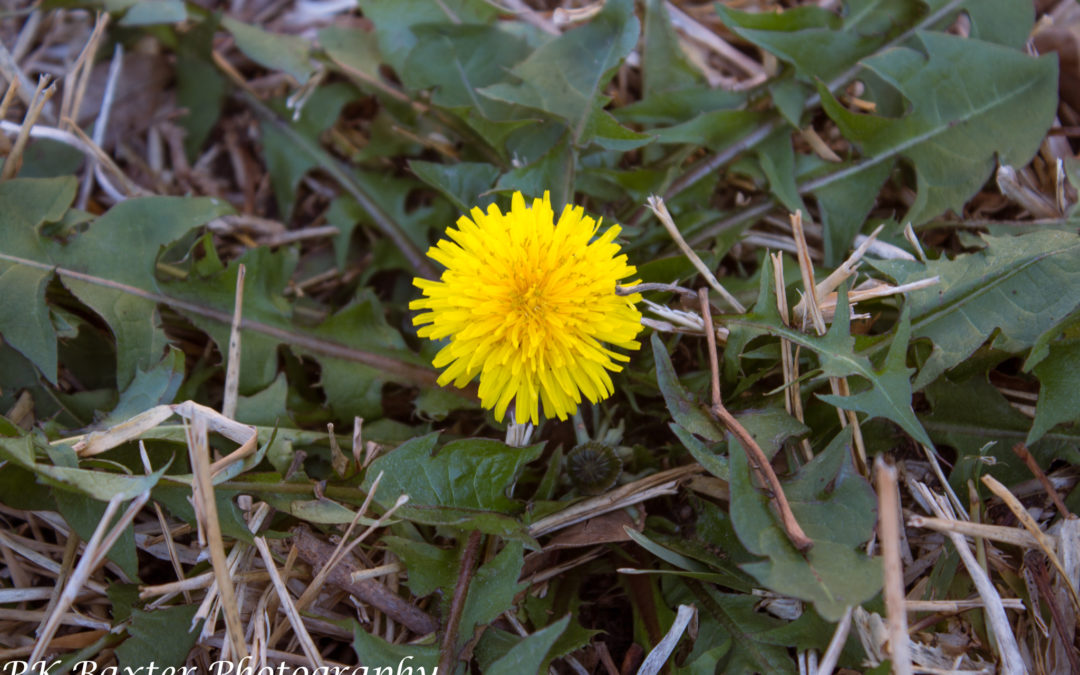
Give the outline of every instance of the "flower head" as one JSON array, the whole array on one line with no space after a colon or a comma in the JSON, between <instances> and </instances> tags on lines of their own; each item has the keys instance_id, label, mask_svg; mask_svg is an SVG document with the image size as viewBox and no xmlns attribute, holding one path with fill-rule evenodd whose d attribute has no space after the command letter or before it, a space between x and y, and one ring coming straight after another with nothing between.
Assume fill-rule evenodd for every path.
<instances>
[{"instance_id":1,"label":"flower head","mask_svg":"<svg viewBox=\"0 0 1080 675\"><path fill-rule=\"evenodd\" d=\"M439 281L414 279L425 296L410 303L410 308L422 310L413 320L422 338L450 340L433 359L436 368L445 368L437 382L463 386L479 374L479 393L483 407L492 408L500 421L511 401L516 399L516 418L538 423L540 404L546 416L564 419L576 409L583 393L592 403L607 398L614 391L609 371L619 371L628 357L612 350L604 344L630 350L639 349L640 314L635 307L640 295L617 296L616 285L637 272L614 241L622 229L616 224L596 237L600 224L578 207L566 206L556 224L548 194L528 206L520 192L513 194L511 209L504 215L494 203L485 213L476 207L428 251L429 256L446 267Z\"/></svg>"}]
</instances>

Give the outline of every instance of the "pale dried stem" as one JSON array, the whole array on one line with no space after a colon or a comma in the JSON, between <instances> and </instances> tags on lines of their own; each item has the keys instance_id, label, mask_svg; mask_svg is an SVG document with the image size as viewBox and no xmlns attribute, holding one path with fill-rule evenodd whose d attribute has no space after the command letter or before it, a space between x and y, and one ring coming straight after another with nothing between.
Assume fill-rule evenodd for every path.
<instances>
[{"instance_id":1,"label":"pale dried stem","mask_svg":"<svg viewBox=\"0 0 1080 675\"><path fill-rule=\"evenodd\" d=\"M835 667L848 637L852 621L853 607L847 607L839 621L825 653L822 657L815 671L815 675L830 675Z\"/></svg>"},{"instance_id":2,"label":"pale dried stem","mask_svg":"<svg viewBox=\"0 0 1080 675\"><path fill-rule=\"evenodd\" d=\"M178 555L175 543L171 535L169 526L161 507L158 501L152 502L157 519L161 528L162 538L167 548L172 566L178 580L184 579L185 574ZM152 469L144 442L140 439L139 444L140 456L146 474L152 474ZM183 593L187 604L191 604L192 600L190 593L186 589Z\"/></svg>"},{"instance_id":3,"label":"pale dried stem","mask_svg":"<svg viewBox=\"0 0 1080 675\"><path fill-rule=\"evenodd\" d=\"M578 502L562 510L533 522L528 529L530 536L537 537L547 534L599 515L624 508L658 496L675 494L680 481L704 470L699 464L692 464L656 473L639 480L618 487L607 493Z\"/></svg>"},{"instance_id":4,"label":"pale dried stem","mask_svg":"<svg viewBox=\"0 0 1080 675\"><path fill-rule=\"evenodd\" d=\"M981 538L1026 549L1038 548L1039 543L1030 533L1023 529L978 523L963 520L929 517L918 515L910 515L907 520L907 524L911 527L927 529L944 533L954 533L973 538Z\"/></svg>"},{"instance_id":5,"label":"pale dried stem","mask_svg":"<svg viewBox=\"0 0 1080 675\"><path fill-rule=\"evenodd\" d=\"M20 90L19 80L11 80L9 84L2 100L0 100L0 120L5 119L10 106L16 95ZM4 49L1 43L0 45L0 49Z\"/></svg>"},{"instance_id":6,"label":"pale dried stem","mask_svg":"<svg viewBox=\"0 0 1080 675\"><path fill-rule=\"evenodd\" d=\"M898 484L895 467L886 463L879 453L874 464L879 511L878 518L878 536L882 553L884 577L884 597L889 638L889 652L896 675L908 675L912 672L911 647L908 635L903 568L900 552L901 511L898 496Z\"/></svg>"},{"instance_id":7,"label":"pale dried stem","mask_svg":"<svg viewBox=\"0 0 1080 675\"><path fill-rule=\"evenodd\" d=\"M324 666L321 656L305 626L279 573L272 555L263 537L254 537L254 543L262 558L278 598L281 607L286 615L303 650L310 662L317 668Z\"/></svg>"},{"instance_id":8,"label":"pale dried stem","mask_svg":"<svg viewBox=\"0 0 1080 675\"><path fill-rule=\"evenodd\" d=\"M123 46L118 42L115 47L109 70L108 77L97 117L94 123L93 142L99 148L103 146L113 103L115 97L116 85L121 73L123 60ZM94 163L84 177L76 203L80 209L85 209L94 186L96 163Z\"/></svg>"},{"instance_id":9,"label":"pale dried stem","mask_svg":"<svg viewBox=\"0 0 1080 675\"><path fill-rule=\"evenodd\" d=\"M1060 575L1068 592L1074 611L1080 613L1080 599L1057 554L1054 540L1044 533L1019 500L1002 484L990 475L983 475L981 480L995 495L1001 499L1029 533L1033 536L1039 549L1043 552Z\"/></svg>"},{"instance_id":10,"label":"pale dried stem","mask_svg":"<svg viewBox=\"0 0 1080 675\"><path fill-rule=\"evenodd\" d=\"M905 600L906 609L909 613L922 612L945 613L957 613L986 607L981 599L972 599L968 600ZM1002 598L1002 605L1007 609L1025 611L1025 606L1020 598Z\"/></svg>"},{"instance_id":11,"label":"pale dried stem","mask_svg":"<svg viewBox=\"0 0 1080 675\"><path fill-rule=\"evenodd\" d=\"M29 659L32 664L40 661L49 647L63 616L76 600L90 576L104 560L105 556L149 499L150 493L146 490L135 498L111 529L107 529L125 496L116 494L108 503L105 511L73 572L67 581L61 594L37 634L37 643Z\"/></svg>"},{"instance_id":12,"label":"pale dried stem","mask_svg":"<svg viewBox=\"0 0 1080 675\"><path fill-rule=\"evenodd\" d=\"M781 362L784 381L785 397L785 406L788 412L800 422L804 421L799 380L798 347L793 354L791 342L781 337ZM788 306L783 273L783 258L781 253L775 253L770 256L773 271L777 300L777 305L783 324L790 326L790 314ZM805 438L800 441L799 446L802 452L804 460L809 461L813 458L813 452L809 440Z\"/></svg>"},{"instance_id":13,"label":"pale dried stem","mask_svg":"<svg viewBox=\"0 0 1080 675\"><path fill-rule=\"evenodd\" d=\"M673 26L684 33L690 39L705 46L726 62L750 77L748 81L739 83L741 88L755 85L765 80L768 75L760 63L744 54L724 40L713 31L697 22L671 2L667 2L666 7Z\"/></svg>"},{"instance_id":14,"label":"pale dried stem","mask_svg":"<svg viewBox=\"0 0 1080 675\"><path fill-rule=\"evenodd\" d=\"M0 171L0 180L6 180L14 177L21 165L21 159L32 130L45 104L55 93L55 84L48 85L48 76L43 76L35 89L31 104L27 111L15 141Z\"/></svg>"},{"instance_id":15,"label":"pale dried stem","mask_svg":"<svg viewBox=\"0 0 1080 675\"><path fill-rule=\"evenodd\" d=\"M234 419L236 415L241 358L241 328L243 308L244 288L246 268L242 263L238 266L235 293L233 317L231 322L224 393L222 408L222 413L226 418Z\"/></svg>"},{"instance_id":16,"label":"pale dried stem","mask_svg":"<svg viewBox=\"0 0 1080 675\"><path fill-rule=\"evenodd\" d=\"M64 90L62 98L59 123L61 127L66 126L68 131L74 131L78 127L73 120L77 119L93 67L93 59L110 19L109 13L99 13L90 36L72 67L64 78Z\"/></svg>"},{"instance_id":17,"label":"pale dried stem","mask_svg":"<svg viewBox=\"0 0 1080 675\"><path fill-rule=\"evenodd\" d=\"M214 573L210 571L191 577L181 579L177 581L154 585L140 586L139 591L139 599L147 599L163 595L173 594L205 589L213 585L214 581ZM259 570L253 570L244 572L238 572L232 576L237 583L264 582L270 580L267 572ZM284 576L288 578L303 576L300 572L294 571Z\"/></svg>"},{"instance_id":18,"label":"pale dried stem","mask_svg":"<svg viewBox=\"0 0 1080 675\"><path fill-rule=\"evenodd\" d=\"M248 656L248 649L243 637L244 633L223 541L211 477L209 454L207 418L196 413L190 421L188 436L189 457L193 473L193 503L197 504L196 514L199 519L200 529L205 533L221 605L224 615L232 655L236 660Z\"/></svg>"},{"instance_id":19,"label":"pale dried stem","mask_svg":"<svg viewBox=\"0 0 1080 675\"><path fill-rule=\"evenodd\" d=\"M963 535L957 532L946 532L960 556L986 608L985 615L996 640L996 645L1001 661L1002 672L1006 675L1019 675L1027 671L999 594L991 581L972 553ZM922 501L926 503L938 518L954 520L949 502L937 496L921 482L911 480L911 485L919 492Z\"/></svg>"},{"instance_id":20,"label":"pale dried stem","mask_svg":"<svg viewBox=\"0 0 1080 675\"><path fill-rule=\"evenodd\" d=\"M747 310L743 305L721 285L713 273L690 247L682 236L674 222L662 198L656 195L651 195L647 201L647 206L654 214L661 223L683 253L705 279L708 284L724 299L726 303L738 313L743 315Z\"/></svg>"},{"instance_id":21,"label":"pale dried stem","mask_svg":"<svg viewBox=\"0 0 1080 675\"><path fill-rule=\"evenodd\" d=\"M826 334L826 328L817 297L817 284L815 283L813 265L807 246L801 211L795 211L790 217L794 241L799 249L797 257L803 281L804 291L803 299L800 303L806 302L804 317L807 313L818 335ZM869 473L866 456L866 452L859 422L855 411L847 410L837 407L836 411L843 428L851 424L853 433L853 460L858 471L865 476ZM832 394L839 396L850 396L846 378L829 377ZM795 314L798 315L798 305Z\"/></svg>"},{"instance_id":22,"label":"pale dried stem","mask_svg":"<svg viewBox=\"0 0 1080 675\"><path fill-rule=\"evenodd\" d=\"M676 617L667 633L648 655L643 662L638 671L638 675L656 675L664 666L688 627L697 614L696 608L691 605L679 605Z\"/></svg>"}]
</instances>

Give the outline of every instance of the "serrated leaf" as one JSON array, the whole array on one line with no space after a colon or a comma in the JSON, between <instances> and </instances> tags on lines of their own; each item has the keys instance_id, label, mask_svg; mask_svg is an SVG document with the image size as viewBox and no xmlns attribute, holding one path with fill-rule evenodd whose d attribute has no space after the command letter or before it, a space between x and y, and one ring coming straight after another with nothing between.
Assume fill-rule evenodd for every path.
<instances>
[{"instance_id":1,"label":"serrated leaf","mask_svg":"<svg viewBox=\"0 0 1080 675\"><path fill-rule=\"evenodd\" d=\"M5 341L31 361L52 384L56 385L58 364L57 347L57 336L45 299L46 288L53 275L51 271L11 265L0 276L0 333Z\"/></svg>"},{"instance_id":2,"label":"serrated leaf","mask_svg":"<svg viewBox=\"0 0 1080 675\"><path fill-rule=\"evenodd\" d=\"M911 406L912 390L909 374L914 371L907 368L905 362L909 330L908 324L903 319L898 325L893 340L902 346L892 347L882 369L875 370L869 358L854 351L855 341L850 334L850 313L846 290L842 287L838 300L836 315L828 333L822 337L810 336L783 325L776 316L746 315L730 319L730 323L742 325L783 338L817 353L824 373L831 377L845 377L856 375L868 381L870 385L867 389L847 397L818 395L824 400L839 407L864 412L873 417L882 417L892 420L917 441L926 445L932 445L930 438L917 419ZM771 289L770 275L762 274L763 285Z\"/></svg>"},{"instance_id":3,"label":"serrated leaf","mask_svg":"<svg viewBox=\"0 0 1080 675\"><path fill-rule=\"evenodd\" d=\"M1080 419L1080 389L1077 385L1080 381L1080 340L1071 339L1049 345L1049 355L1034 367L1033 371L1040 381L1040 389L1035 418L1025 443L1030 446L1056 425Z\"/></svg>"},{"instance_id":4,"label":"serrated leaf","mask_svg":"<svg viewBox=\"0 0 1080 675\"><path fill-rule=\"evenodd\" d=\"M910 103L909 113L898 119L853 113L842 106L823 84L817 84L823 107L847 138L858 144L865 158L860 164L811 182L809 187L815 190L845 179L862 170L903 157L915 166L918 196L903 219L919 224L950 209L958 210L987 180L997 163L1022 166L1034 155L1053 119L1057 104L1057 66L1053 57L1033 59L1017 51L990 43L929 32L919 32L917 38L926 55L912 48L896 47L866 60L862 63L896 88Z\"/></svg>"},{"instance_id":5,"label":"serrated leaf","mask_svg":"<svg viewBox=\"0 0 1080 675\"><path fill-rule=\"evenodd\" d=\"M528 45L520 38L494 26L475 24L434 23L412 25L412 31L418 41L406 59L402 73L403 81L412 89L435 88L431 102L446 108L472 108L485 118L497 119L505 116L504 106L493 100L480 94L478 90L505 80L509 69L529 53Z\"/></svg>"},{"instance_id":6,"label":"serrated leaf","mask_svg":"<svg viewBox=\"0 0 1080 675\"><path fill-rule=\"evenodd\" d=\"M120 668L124 671L152 664L163 669L172 668L179 670L184 664L200 633L197 626L193 631L191 623L198 609L197 604L161 608L148 612L136 608L132 608L131 621L127 628L128 638L115 651Z\"/></svg>"},{"instance_id":7,"label":"serrated leaf","mask_svg":"<svg viewBox=\"0 0 1080 675\"><path fill-rule=\"evenodd\" d=\"M701 404L689 397L679 381L665 347L658 334L654 332L650 339L657 371L657 376L659 387L664 397L668 410L677 424L687 431L714 442L724 441L724 433L708 413L703 409Z\"/></svg>"},{"instance_id":8,"label":"serrated leaf","mask_svg":"<svg viewBox=\"0 0 1080 675\"><path fill-rule=\"evenodd\" d=\"M665 3L661 0L648 0L645 4L645 18L642 53L643 86L642 101L672 90L695 87L705 84L704 78L699 70L692 65L680 46L680 38L675 30Z\"/></svg>"},{"instance_id":9,"label":"serrated leaf","mask_svg":"<svg viewBox=\"0 0 1080 675\"><path fill-rule=\"evenodd\" d=\"M271 33L260 28L239 21L226 15L222 20L222 25L232 33L238 48L251 60L271 70L280 70L294 77L300 84L304 84L314 71L309 53L311 44L306 40L298 36Z\"/></svg>"},{"instance_id":10,"label":"serrated leaf","mask_svg":"<svg viewBox=\"0 0 1080 675\"><path fill-rule=\"evenodd\" d=\"M1040 335L1065 319L1080 303L1080 239L1075 234L1057 231L1040 231L1016 237L983 236L987 248L979 252L961 255L952 260L943 257L923 264L909 261L880 261L873 264L901 284L937 275L939 284L907 294L907 304L911 309L912 339L927 338L933 342L933 352L916 377L913 387L920 389L969 356L997 330L1001 332L993 343L993 347L1015 353L1033 345Z\"/></svg>"},{"instance_id":11,"label":"serrated leaf","mask_svg":"<svg viewBox=\"0 0 1080 675\"><path fill-rule=\"evenodd\" d=\"M462 615L458 639L460 646L472 639L474 627L488 625L504 612L513 606L515 596L527 587L527 582L518 582L524 564L523 547L520 542L510 542L491 560L481 565L476 571L470 584Z\"/></svg>"},{"instance_id":12,"label":"serrated leaf","mask_svg":"<svg viewBox=\"0 0 1080 675\"><path fill-rule=\"evenodd\" d=\"M815 544L804 557L791 545L772 510L768 497L755 487L744 451L733 449L730 459L731 473L731 517L739 538L750 552L767 557L766 561L741 566L771 590L812 602L826 620L837 621L848 606L857 605L877 594L881 587L881 570L879 562L854 549L870 538L876 518L876 503L870 485L850 467L850 430L845 430L827 448L784 485L785 493L792 497L791 505L796 518Z\"/></svg>"},{"instance_id":13,"label":"serrated leaf","mask_svg":"<svg viewBox=\"0 0 1080 675\"><path fill-rule=\"evenodd\" d=\"M400 494L409 494L411 505L447 506L482 509L504 513L520 511L520 506L505 495L524 465L538 457L543 444L525 448L515 448L491 439L467 439L450 442L433 455L438 434L428 434L403 444L391 452L375 460L368 469L364 485L367 490L380 471L385 472L375 498L381 503L392 504Z\"/></svg>"},{"instance_id":14,"label":"serrated leaf","mask_svg":"<svg viewBox=\"0 0 1080 675\"><path fill-rule=\"evenodd\" d=\"M498 168L488 163L476 162L462 162L450 165L418 160L412 160L409 164L410 170L420 179L443 194L463 214L467 214L474 206L485 210L494 199L490 196L480 196L489 191L499 174Z\"/></svg>"},{"instance_id":15,"label":"serrated leaf","mask_svg":"<svg viewBox=\"0 0 1080 675\"><path fill-rule=\"evenodd\" d=\"M1030 471L1011 449L1014 444L1026 441L1032 420L1014 408L988 380L984 370L956 381L946 375L937 379L924 390L931 411L922 415L922 421L937 443L954 448L958 454L949 480L960 490L969 478L977 478L980 473L989 473L1008 485L1030 478ZM1075 431L1047 431L1028 448L1041 467L1048 468L1053 461L1061 459L1071 464L1080 463L1080 454L1077 450L1080 434ZM984 465L980 456L993 458L993 465Z\"/></svg>"},{"instance_id":16,"label":"serrated leaf","mask_svg":"<svg viewBox=\"0 0 1080 675\"><path fill-rule=\"evenodd\" d=\"M570 616L568 615L542 629L531 634L514 646L502 657L489 666L485 671L490 675L521 675L525 673L539 673L543 664L547 659L548 654L569 624Z\"/></svg>"},{"instance_id":17,"label":"serrated leaf","mask_svg":"<svg viewBox=\"0 0 1080 675\"><path fill-rule=\"evenodd\" d=\"M137 370L131 384L121 392L116 406L105 419L100 422L100 428L107 428L126 421L138 414L160 404L171 404L184 378L184 353L169 345L166 354L159 363L146 371Z\"/></svg>"},{"instance_id":18,"label":"serrated leaf","mask_svg":"<svg viewBox=\"0 0 1080 675\"><path fill-rule=\"evenodd\" d=\"M586 25L566 32L539 48L510 71L521 80L519 84L497 84L483 89L481 93L491 98L547 112L567 122L574 145L585 145L592 137L596 127L596 119L607 99L602 92L617 67L636 45L639 34L639 23L633 12L633 3L629 0L611 0L605 3L603 10Z\"/></svg>"},{"instance_id":19,"label":"serrated leaf","mask_svg":"<svg viewBox=\"0 0 1080 675\"><path fill-rule=\"evenodd\" d=\"M439 655L439 648L435 646L406 644L391 644L381 638L369 633L356 622L353 627L353 646L360 664L367 666L373 674L379 668L389 668L404 672L413 667L414 672L435 675L438 669Z\"/></svg>"}]
</instances>

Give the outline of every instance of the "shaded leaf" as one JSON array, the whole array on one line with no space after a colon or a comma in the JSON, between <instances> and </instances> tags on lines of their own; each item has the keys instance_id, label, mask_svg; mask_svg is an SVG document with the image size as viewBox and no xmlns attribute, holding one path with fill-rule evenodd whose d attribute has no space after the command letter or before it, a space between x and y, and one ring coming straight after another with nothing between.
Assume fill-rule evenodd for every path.
<instances>
[{"instance_id":1,"label":"shaded leaf","mask_svg":"<svg viewBox=\"0 0 1080 675\"><path fill-rule=\"evenodd\" d=\"M914 165L917 181L917 198L903 218L919 224L949 209L957 211L982 186L998 162L1022 167L1036 151L1052 121L1057 103L1057 66L1053 57L1034 59L1012 49L985 42L929 32L920 32L917 36L926 55L908 47L897 47L862 62L898 90L910 101L910 112L899 119L852 113L841 105L822 83L817 85L824 109L837 124L844 136L859 145L866 161L810 183L815 190L848 178L860 171L904 157Z\"/></svg>"}]
</instances>

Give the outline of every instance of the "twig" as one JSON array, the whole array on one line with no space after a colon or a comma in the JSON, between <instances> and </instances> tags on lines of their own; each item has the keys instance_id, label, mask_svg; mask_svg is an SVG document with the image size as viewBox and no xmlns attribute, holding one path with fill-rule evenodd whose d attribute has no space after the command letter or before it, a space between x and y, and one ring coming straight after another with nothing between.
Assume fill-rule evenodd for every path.
<instances>
[{"instance_id":1,"label":"twig","mask_svg":"<svg viewBox=\"0 0 1080 675\"><path fill-rule=\"evenodd\" d=\"M706 329L710 363L712 394L712 405L710 409L728 431L735 435L746 454L750 465L762 484L766 486L770 493L770 498L778 512L786 534L793 545L797 550L805 552L813 546L812 540L805 534L791 510L782 486L767 457L753 438L735 417L723 405L721 395L714 329L706 289L700 289L700 295L702 314Z\"/></svg>"},{"instance_id":2,"label":"twig","mask_svg":"<svg viewBox=\"0 0 1080 675\"><path fill-rule=\"evenodd\" d=\"M1036 461L1027 448L1025 444L1021 443L1017 443L1012 449L1015 454L1022 459L1028 468L1040 483L1053 502L1060 515L1065 518L1070 518L1074 517L1057 492L1046 475L1038 465Z\"/></svg>"},{"instance_id":3,"label":"twig","mask_svg":"<svg viewBox=\"0 0 1080 675\"><path fill-rule=\"evenodd\" d=\"M327 583L342 589L382 612L418 635L433 634L437 629L437 622L429 615L388 590L385 586L372 579L364 579L353 583L351 573L360 568L351 554L342 555L338 565L329 565L335 553L335 547L321 540L305 527L298 527L293 530L295 545L301 558L318 573L329 567L326 579ZM302 596L298 604L302 605L308 600Z\"/></svg>"},{"instance_id":4,"label":"twig","mask_svg":"<svg viewBox=\"0 0 1080 675\"><path fill-rule=\"evenodd\" d=\"M222 406L222 413L226 418L234 419L236 414L241 360L241 327L246 269L245 264L239 264L237 272L234 307L230 331L227 366L224 391L224 398Z\"/></svg>"},{"instance_id":5,"label":"twig","mask_svg":"<svg viewBox=\"0 0 1080 675\"><path fill-rule=\"evenodd\" d=\"M702 275L706 281L736 312L741 314L746 312L746 308L722 286L713 273L690 247L682 236L675 224L662 198L652 194L647 201L647 206L655 215L684 254Z\"/></svg>"},{"instance_id":6,"label":"twig","mask_svg":"<svg viewBox=\"0 0 1080 675\"><path fill-rule=\"evenodd\" d=\"M897 490L896 468L885 462L883 456L879 454L874 463L879 510L878 519L878 534L882 552L884 575L884 594L889 640L889 653L896 675L908 675L912 673L911 649L906 616L904 579L900 550L900 534L901 516Z\"/></svg>"},{"instance_id":7,"label":"twig","mask_svg":"<svg viewBox=\"0 0 1080 675\"><path fill-rule=\"evenodd\" d=\"M457 659L457 638L469 588L476 567L482 535L479 530L475 530L470 533L463 553L457 581L454 590L446 624L446 630L442 643L438 668L445 673L452 673L454 669L454 664Z\"/></svg>"}]
</instances>

